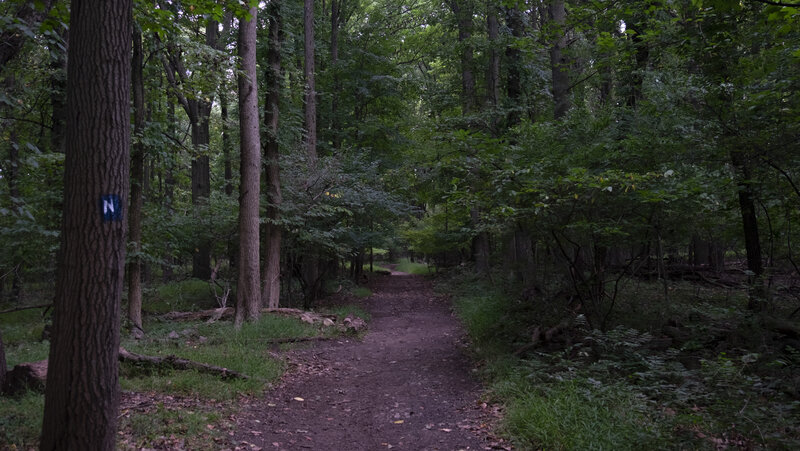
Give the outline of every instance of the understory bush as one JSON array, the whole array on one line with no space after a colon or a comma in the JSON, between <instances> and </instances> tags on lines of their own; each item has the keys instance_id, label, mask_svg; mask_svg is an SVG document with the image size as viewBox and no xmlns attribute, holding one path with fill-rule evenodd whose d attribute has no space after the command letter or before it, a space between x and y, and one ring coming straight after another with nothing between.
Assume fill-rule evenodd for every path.
<instances>
[{"instance_id":1,"label":"understory bush","mask_svg":"<svg viewBox=\"0 0 800 451\"><path fill-rule=\"evenodd\" d=\"M740 448L795 449L800 446L800 404L795 387L800 360L790 346L767 345L767 334L762 330L760 342L750 340L754 323L738 310L714 302L710 295L701 303L694 297L672 296L671 315L682 311L682 316L661 317L661 324L679 324L681 333L687 334L680 341L667 338L657 328L658 317L637 318L637 324L648 325L644 331L619 322L605 332L590 328L583 315L575 314L559 340L531 345L531 330L545 322L548 299L526 302L470 275L451 274L439 282L438 290L453 294L454 305L469 334L476 357L482 362L482 373L491 388L489 396L506 407L500 430L522 449L704 449ZM648 304L662 302L662 298L637 298L643 312L660 310Z\"/></svg>"}]
</instances>

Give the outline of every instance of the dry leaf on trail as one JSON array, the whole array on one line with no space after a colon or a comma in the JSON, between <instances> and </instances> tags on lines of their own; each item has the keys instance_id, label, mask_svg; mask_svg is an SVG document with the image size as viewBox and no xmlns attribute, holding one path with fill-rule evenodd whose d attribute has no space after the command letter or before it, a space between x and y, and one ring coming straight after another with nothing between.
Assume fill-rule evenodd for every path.
<instances>
[{"instance_id":1,"label":"dry leaf on trail","mask_svg":"<svg viewBox=\"0 0 800 451\"><path fill-rule=\"evenodd\" d=\"M397 420L392 423L396 424L403 424L404 422L404 420Z\"/></svg>"},{"instance_id":2,"label":"dry leaf on trail","mask_svg":"<svg viewBox=\"0 0 800 451\"><path fill-rule=\"evenodd\" d=\"M303 402L304 400L303 398L299 397L295 397L292 399L299 402Z\"/></svg>"}]
</instances>

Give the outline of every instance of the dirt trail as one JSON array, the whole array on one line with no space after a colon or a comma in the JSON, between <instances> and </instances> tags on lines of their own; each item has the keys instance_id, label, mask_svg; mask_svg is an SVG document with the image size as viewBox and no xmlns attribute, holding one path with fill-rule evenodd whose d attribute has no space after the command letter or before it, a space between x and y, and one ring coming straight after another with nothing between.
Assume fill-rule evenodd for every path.
<instances>
[{"instance_id":1,"label":"dirt trail","mask_svg":"<svg viewBox=\"0 0 800 451\"><path fill-rule=\"evenodd\" d=\"M473 376L471 362L463 353L462 332L446 301L433 295L430 284L423 277L394 273L390 276L381 276L372 285L374 293L365 303L372 316L368 332L362 341L342 339L291 352L290 360L296 365L285 377L281 385L267 393L266 397L244 407L237 421L236 443L240 449L376 450L385 449L414 450L452 450L489 448L485 418L478 400L481 388Z\"/></svg>"}]
</instances>

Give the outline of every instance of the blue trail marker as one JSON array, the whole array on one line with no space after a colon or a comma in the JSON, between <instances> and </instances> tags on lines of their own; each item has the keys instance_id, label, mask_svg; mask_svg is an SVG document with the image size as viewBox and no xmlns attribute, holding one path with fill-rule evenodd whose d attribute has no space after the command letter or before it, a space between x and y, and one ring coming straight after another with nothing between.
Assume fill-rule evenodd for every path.
<instances>
[{"instance_id":1,"label":"blue trail marker","mask_svg":"<svg viewBox=\"0 0 800 451\"><path fill-rule=\"evenodd\" d=\"M122 204L118 195L112 194L107 195L101 195L100 208L103 219L103 222L116 222L122 220Z\"/></svg>"}]
</instances>

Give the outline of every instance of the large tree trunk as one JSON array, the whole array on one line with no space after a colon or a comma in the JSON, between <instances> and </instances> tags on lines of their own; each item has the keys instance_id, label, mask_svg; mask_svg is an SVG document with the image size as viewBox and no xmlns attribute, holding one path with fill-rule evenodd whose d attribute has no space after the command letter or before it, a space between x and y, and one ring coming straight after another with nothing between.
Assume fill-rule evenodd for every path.
<instances>
[{"instance_id":1,"label":"large tree trunk","mask_svg":"<svg viewBox=\"0 0 800 451\"><path fill-rule=\"evenodd\" d=\"M566 20L566 13L564 0L553 0L548 7L549 18L556 28L557 37L552 44L550 49L550 53L552 80L552 91L554 106L554 119L559 120L565 116L570 107L570 102L568 94L569 88L569 77L566 57L564 53L567 43L565 26Z\"/></svg>"},{"instance_id":2,"label":"large tree trunk","mask_svg":"<svg viewBox=\"0 0 800 451\"><path fill-rule=\"evenodd\" d=\"M274 0L270 3L269 42L267 57L268 65L266 80L265 124L267 129L265 152L265 172L267 195L265 234L266 243L262 281L263 285L262 300L270 309L278 308L280 299L280 265L282 230L279 224L282 199L280 176L280 161L278 137L281 64L282 21L279 1Z\"/></svg>"},{"instance_id":3,"label":"large tree trunk","mask_svg":"<svg viewBox=\"0 0 800 451\"><path fill-rule=\"evenodd\" d=\"M239 274L237 290L236 313L234 323L236 327L240 327L244 320L252 321L259 318L261 305L259 245L259 220L260 176L261 170L256 55L257 8L252 6L249 10L250 20L241 19L239 23L238 47L241 64L241 72L238 77L240 133L240 156L239 233Z\"/></svg>"},{"instance_id":4,"label":"large tree trunk","mask_svg":"<svg viewBox=\"0 0 800 451\"><path fill-rule=\"evenodd\" d=\"M135 336L140 336L143 331L142 322L142 264L139 255L142 249L142 217L144 173L144 145L139 139L132 150L131 161L131 170L130 205L128 217L129 239L132 251L136 254L128 264L128 317L133 325L132 332ZM146 114L144 100L143 63L142 34L140 29L136 25L134 32L132 67L132 92L134 112L134 133L138 135L143 132Z\"/></svg>"},{"instance_id":5,"label":"large tree trunk","mask_svg":"<svg viewBox=\"0 0 800 451\"><path fill-rule=\"evenodd\" d=\"M73 0L71 4L67 102L68 107L65 169L64 209L52 332L41 444L41 450L68 449L111 450L115 448L119 393L118 362L120 304L123 285L127 227L122 210L128 201L130 149L130 77L132 4L130 0Z\"/></svg>"},{"instance_id":6,"label":"large tree trunk","mask_svg":"<svg viewBox=\"0 0 800 451\"><path fill-rule=\"evenodd\" d=\"M315 48L314 25L314 0L304 0L304 68L305 90L305 108L304 113L306 133L306 149L310 168L315 169L317 160L317 118L315 78Z\"/></svg>"}]
</instances>

